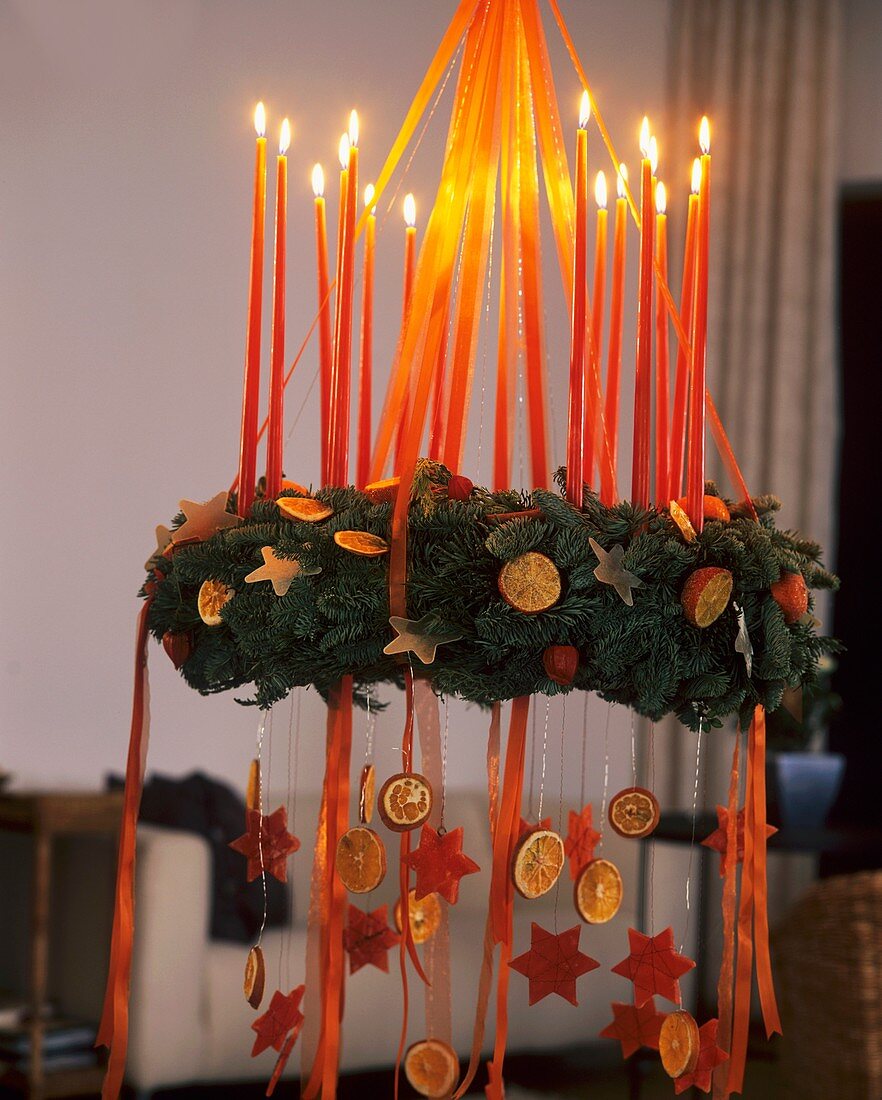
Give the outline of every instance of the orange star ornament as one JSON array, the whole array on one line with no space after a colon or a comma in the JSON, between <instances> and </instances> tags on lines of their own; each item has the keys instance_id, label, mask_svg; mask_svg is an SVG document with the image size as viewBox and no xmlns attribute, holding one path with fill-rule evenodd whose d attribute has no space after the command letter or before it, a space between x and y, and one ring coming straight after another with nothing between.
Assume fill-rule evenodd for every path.
<instances>
[{"instance_id":1,"label":"orange star ornament","mask_svg":"<svg viewBox=\"0 0 882 1100\"><path fill-rule=\"evenodd\" d=\"M565 842L565 850L570 862L570 875L575 882L580 872L594 857L595 848L600 839L600 833L593 828L592 815L592 807L590 803L584 806L580 812L569 811L568 833Z\"/></svg>"},{"instance_id":2,"label":"orange star ornament","mask_svg":"<svg viewBox=\"0 0 882 1100\"><path fill-rule=\"evenodd\" d=\"M581 929L578 925L558 935L547 931L533 921L531 928L531 946L529 951L510 961L511 968L526 976L529 982L529 1004L533 1005L552 993L556 993L574 1005L578 1005L575 989L577 978L601 966L599 962L578 950Z\"/></svg>"},{"instance_id":3,"label":"orange star ornament","mask_svg":"<svg viewBox=\"0 0 882 1100\"><path fill-rule=\"evenodd\" d=\"M670 927L653 937L647 936L631 928L628 929L630 955L612 968L612 972L627 978L634 984L634 1005L641 1007L657 994L679 1005L681 998L678 978L696 966L694 961L676 952L674 948L673 931Z\"/></svg>"},{"instance_id":4,"label":"orange star ornament","mask_svg":"<svg viewBox=\"0 0 882 1100\"><path fill-rule=\"evenodd\" d=\"M262 816L258 810L246 810L246 832L228 845L247 858L246 878L249 883L266 871L282 882L287 882L287 858L299 849L300 841L287 830L287 810L283 805L270 815Z\"/></svg>"},{"instance_id":5,"label":"orange star ornament","mask_svg":"<svg viewBox=\"0 0 882 1100\"><path fill-rule=\"evenodd\" d=\"M457 903L460 878L466 875L478 872L481 868L462 851L463 828L459 827L447 833L440 833L430 826L426 825L422 827L419 847L403 860L416 874L415 897L417 901L432 893L438 893L451 904Z\"/></svg>"}]
</instances>

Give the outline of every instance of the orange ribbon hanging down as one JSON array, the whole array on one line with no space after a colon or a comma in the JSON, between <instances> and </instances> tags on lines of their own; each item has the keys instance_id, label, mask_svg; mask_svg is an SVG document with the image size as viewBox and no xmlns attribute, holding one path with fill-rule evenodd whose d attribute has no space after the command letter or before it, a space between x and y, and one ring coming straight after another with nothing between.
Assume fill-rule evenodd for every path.
<instances>
[{"instance_id":1,"label":"orange ribbon hanging down","mask_svg":"<svg viewBox=\"0 0 882 1100\"><path fill-rule=\"evenodd\" d=\"M117 875L109 968L101 1020L95 1045L110 1047L110 1054L102 1092L102 1100L117 1100L124 1080L128 1041L128 1008L134 929L134 885L136 854L136 828L143 786L149 737L149 684L147 668L148 618L153 598L152 592L144 602L138 617L136 639L133 700L122 819L120 830Z\"/></svg>"},{"instance_id":2,"label":"orange ribbon hanging down","mask_svg":"<svg viewBox=\"0 0 882 1100\"><path fill-rule=\"evenodd\" d=\"M737 812L739 777L739 756L741 732L736 730L727 803L726 867L723 890L722 907L723 928L722 935L722 959L717 988L719 1029L718 1045L727 1052L731 1049L732 1011L735 946L735 922L737 871ZM726 1095L724 1090L729 1070L727 1062L714 1073L714 1100Z\"/></svg>"}]
</instances>

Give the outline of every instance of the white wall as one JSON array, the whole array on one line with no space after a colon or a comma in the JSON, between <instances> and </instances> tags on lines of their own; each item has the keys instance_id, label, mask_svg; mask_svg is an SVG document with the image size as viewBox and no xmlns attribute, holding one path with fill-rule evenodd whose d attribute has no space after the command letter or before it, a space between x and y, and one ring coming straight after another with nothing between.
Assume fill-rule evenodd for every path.
<instances>
[{"instance_id":1,"label":"white wall","mask_svg":"<svg viewBox=\"0 0 882 1100\"><path fill-rule=\"evenodd\" d=\"M846 0L843 9L843 43L840 110L841 126L841 177L844 182L882 181L882 97L879 90L879 80L882 69L882 4L877 0Z\"/></svg>"},{"instance_id":2,"label":"white wall","mask_svg":"<svg viewBox=\"0 0 882 1100\"><path fill-rule=\"evenodd\" d=\"M452 3L244 0L137 2L8 0L0 10L0 148L4 150L0 196L0 343L4 362L3 463L2 712L0 767L16 772L19 784L94 786L107 769L123 769L127 736L137 587L156 523L169 520L181 495L203 499L231 483L236 465L247 274L253 103L266 99L273 133L283 112L293 121L288 331L294 348L314 313L310 167L319 158L333 176L336 145L351 105L360 109L365 181L378 167L453 8ZM662 108L667 0L571 0L563 5L617 142L633 157L641 114ZM153 689L152 767L172 774L199 767L242 784L257 718L228 697L202 699L183 687L161 650L153 646L150 663ZM378 306L378 361L390 353L399 306L402 232L397 208L380 236ZM464 709L453 721L449 774L454 784L481 784L485 718ZM290 475L307 481L317 473L318 441L314 414L299 421L286 455ZM423 212L430 202L446 102L408 179ZM323 708L309 695L304 700L304 777L317 777ZM576 114L579 87L551 26L562 106ZM564 411L565 333L554 332L551 340L558 420ZM613 756L630 772L629 720L623 713L613 721ZM377 742L392 766L400 719L382 719ZM314 353L288 392L292 419L314 371ZM469 473L487 477L486 446L480 466L472 453ZM600 165L600 142L593 136L593 160ZM561 729L555 709L551 737Z\"/></svg>"}]
</instances>

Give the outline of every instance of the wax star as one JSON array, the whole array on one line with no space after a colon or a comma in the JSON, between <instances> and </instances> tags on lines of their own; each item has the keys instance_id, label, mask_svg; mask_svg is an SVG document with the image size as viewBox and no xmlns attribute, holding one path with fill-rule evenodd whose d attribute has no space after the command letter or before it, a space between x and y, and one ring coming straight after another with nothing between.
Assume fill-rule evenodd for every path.
<instances>
[{"instance_id":1,"label":"wax star","mask_svg":"<svg viewBox=\"0 0 882 1100\"><path fill-rule=\"evenodd\" d=\"M363 911L353 905L349 906L347 927L343 933L344 946L350 957L350 973L354 974L365 965L371 964L388 973L388 951L399 942L400 938L387 924L387 906L384 905L370 912Z\"/></svg>"},{"instance_id":2,"label":"wax star","mask_svg":"<svg viewBox=\"0 0 882 1100\"><path fill-rule=\"evenodd\" d=\"M552 993L556 993L574 1005L578 1004L575 991L577 978L599 967L601 963L579 951L580 926L576 926L558 935L549 932L533 921L531 928L531 947L529 951L511 960L510 967L529 979L529 1004L533 1005Z\"/></svg>"},{"instance_id":3,"label":"wax star","mask_svg":"<svg viewBox=\"0 0 882 1100\"><path fill-rule=\"evenodd\" d=\"M601 838L599 833L592 827L592 807L590 803L585 805L579 813L571 810L569 814L568 834L565 840L565 850L570 862L570 870L571 878L575 881L585 865L593 859L595 847Z\"/></svg>"},{"instance_id":4,"label":"wax star","mask_svg":"<svg viewBox=\"0 0 882 1100\"><path fill-rule=\"evenodd\" d=\"M633 929L628 929L630 952L628 957L612 968L613 972L631 980L634 986L634 1003L639 1008L646 1004L653 995L657 994L679 1005L681 998L678 979L695 966L695 962L674 951L673 931L670 927L653 937L647 936Z\"/></svg>"},{"instance_id":5,"label":"wax star","mask_svg":"<svg viewBox=\"0 0 882 1100\"><path fill-rule=\"evenodd\" d=\"M180 500L180 508L186 518L185 522L172 533L172 542L179 543L194 540L203 541L214 535L217 531L236 526L242 522L241 517L227 511L228 492L222 491L205 503L199 503L188 500Z\"/></svg>"},{"instance_id":6,"label":"wax star","mask_svg":"<svg viewBox=\"0 0 882 1100\"><path fill-rule=\"evenodd\" d=\"M305 985L299 985L286 996L278 990L274 993L268 1010L251 1024L251 1028L257 1033L251 1053L252 1058L271 1047L280 1052L289 1032L303 1022L303 1016L299 1008L305 989Z\"/></svg>"},{"instance_id":7,"label":"wax star","mask_svg":"<svg viewBox=\"0 0 882 1100\"><path fill-rule=\"evenodd\" d=\"M629 606L633 606L632 588L641 587L643 582L637 576L623 568L624 547L617 544L608 552L601 547L593 538L589 538L589 542L598 559L599 563L594 572L595 577L602 583L612 585L623 601Z\"/></svg>"},{"instance_id":8,"label":"wax star","mask_svg":"<svg viewBox=\"0 0 882 1100\"><path fill-rule=\"evenodd\" d=\"M156 526L155 531L155 535L157 544L156 548L145 563L145 570L150 571L157 560L163 553L172 541L172 531L166 526L161 524Z\"/></svg>"},{"instance_id":9,"label":"wax star","mask_svg":"<svg viewBox=\"0 0 882 1100\"><path fill-rule=\"evenodd\" d=\"M300 562L295 559L282 559L277 557L272 547L267 546L261 549L264 565L254 570L244 578L246 583L255 583L261 581L271 581L275 594L280 597L286 595L294 579L299 576L315 575L321 572L321 567L310 567L302 566Z\"/></svg>"},{"instance_id":10,"label":"wax star","mask_svg":"<svg viewBox=\"0 0 882 1100\"><path fill-rule=\"evenodd\" d=\"M246 879L250 882L259 877L264 870L282 882L287 882L287 857L299 849L300 841L287 830L287 810L283 805L270 815L262 816L258 810L246 810L246 832L228 846L247 857Z\"/></svg>"},{"instance_id":11,"label":"wax star","mask_svg":"<svg viewBox=\"0 0 882 1100\"><path fill-rule=\"evenodd\" d=\"M728 1060L729 1055L717 1045L718 1020L714 1019L705 1023L699 1030L700 1045L697 1065L694 1072L682 1075L674 1081L676 1095L691 1087L695 1087L706 1093L710 1092L713 1074L717 1066Z\"/></svg>"},{"instance_id":12,"label":"wax star","mask_svg":"<svg viewBox=\"0 0 882 1100\"><path fill-rule=\"evenodd\" d=\"M479 872L479 866L462 852L463 828L459 827L449 832L440 834L428 824L422 827L419 847L404 858L404 862L416 873L415 900L419 901L431 893L441 894L451 904L455 904L458 898L459 880L465 875Z\"/></svg>"},{"instance_id":13,"label":"wax star","mask_svg":"<svg viewBox=\"0 0 882 1100\"><path fill-rule=\"evenodd\" d=\"M518 840L522 839L526 833L539 829L546 830L551 830L551 817L544 818L536 824L530 823L526 818L519 817Z\"/></svg>"},{"instance_id":14,"label":"wax star","mask_svg":"<svg viewBox=\"0 0 882 1100\"><path fill-rule=\"evenodd\" d=\"M721 877L725 876L728 864L727 854L728 850L728 810L725 806L717 805L716 810L718 822L718 828L701 841L702 845L717 851L721 856L719 873ZM736 823L736 864L744 861L745 810L743 807L737 812ZM766 838L770 837L778 831L775 827L766 824Z\"/></svg>"},{"instance_id":15,"label":"wax star","mask_svg":"<svg viewBox=\"0 0 882 1100\"><path fill-rule=\"evenodd\" d=\"M623 1058L628 1058L642 1046L655 1050L659 1050L659 1034L666 1014L656 1011L655 1001L651 998L639 1008L633 1004L613 1002L611 1006L613 1011L614 1020L598 1034L603 1037L620 1041Z\"/></svg>"},{"instance_id":16,"label":"wax star","mask_svg":"<svg viewBox=\"0 0 882 1100\"><path fill-rule=\"evenodd\" d=\"M743 608L738 605L735 605L737 613L738 631L734 646L736 652L743 655L748 679L752 675L753 649L747 626L745 613Z\"/></svg>"},{"instance_id":17,"label":"wax star","mask_svg":"<svg viewBox=\"0 0 882 1100\"><path fill-rule=\"evenodd\" d=\"M398 636L384 648L383 653L390 654L412 652L425 664L433 663L439 646L458 640L462 637L461 633L453 630L429 630L429 623L433 620L433 616L426 614L417 621L398 616L391 616L389 621Z\"/></svg>"}]
</instances>

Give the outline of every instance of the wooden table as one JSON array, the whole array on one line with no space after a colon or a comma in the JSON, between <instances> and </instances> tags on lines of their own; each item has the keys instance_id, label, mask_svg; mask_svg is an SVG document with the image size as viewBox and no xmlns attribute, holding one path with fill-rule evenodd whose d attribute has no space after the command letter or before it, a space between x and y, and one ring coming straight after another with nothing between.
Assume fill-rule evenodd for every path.
<instances>
[{"instance_id":1,"label":"wooden table","mask_svg":"<svg viewBox=\"0 0 882 1100\"><path fill-rule=\"evenodd\" d=\"M33 871L31 909L29 985L31 1048L28 1071L10 1070L0 1077L0 1087L13 1089L35 1100L71 1096L100 1091L104 1070L102 1065L48 1072L44 1070L42 1059L44 1020L43 1010L48 992L49 942L53 845L54 837L91 834L118 834L122 814L123 796L122 791L109 793L89 792L28 792L0 795L0 830L30 834L33 838Z\"/></svg>"}]
</instances>

